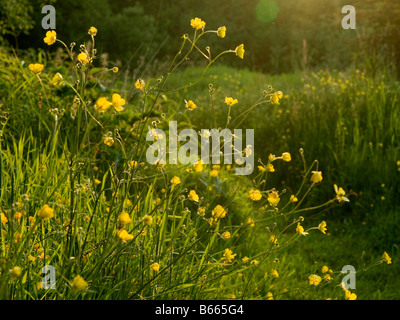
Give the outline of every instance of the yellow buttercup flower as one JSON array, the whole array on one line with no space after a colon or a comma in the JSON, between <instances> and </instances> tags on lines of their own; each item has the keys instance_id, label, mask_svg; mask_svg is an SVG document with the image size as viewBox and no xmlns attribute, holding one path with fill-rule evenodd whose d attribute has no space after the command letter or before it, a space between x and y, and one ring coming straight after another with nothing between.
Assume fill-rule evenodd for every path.
<instances>
[{"instance_id":1,"label":"yellow buttercup flower","mask_svg":"<svg viewBox=\"0 0 400 320\"><path fill-rule=\"evenodd\" d=\"M197 108L197 105L191 100L190 100L186 102L185 107L189 110L193 110Z\"/></svg>"},{"instance_id":2,"label":"yellow buttercup flower","mask_svg":"<svg viewBox=\"0 0 400 320\"><path fill-rule=\"evenodd\" d=\"M237 254L233 254L233 253L230 249L226 248L224 252L224 263L229 263L234 259Z\"/></svg>"},{"instance_id":3,"label":"yellow buttercup flower","mask_svg":"<svg viewBox=\"0 0 400 320\"><path fill-rule=\"evenodd\" d=\"M282 160L288 162L292 161L291 160L291 156L290 153L286 152L282 154Z\"/></svg>"},{"instance_id":4,"label":"yellow buttercup flower","mask_svg":"<svg viewBox=\"0 0 400 320\"><path fill-rule=\"evenodd\" d=\"M280 91L278 91L276 92L270 96L270 100L272 104L279 105L280 105L280 104L279 100L282 99L283 95L284 94Z\"/></svg>"},{"instance_id":5,"label":"yellow buttercup flower","mask_svg":"<svg viewBox=\"0 0 400 320\"><path fill-rule=\"evenodd\" d=\"M383 259L387 264L391 264L391 257L386 253L388 252L384 252L382 257Z\"/></svg>"},{"instance_id":6,"label":"yellow buttercup flower","mask_svg":"<svg viewBox=\"0 0 400 320\"><path fill-rule=\"evenodd\" d=\"M247 263L249 260L250 259L246 256L242 258L242 262L245 263Z\"/></svg>"},{"instance_id":7,"label":"yellow buttercup flower","mask_svg":"<svg viewBox=\"0 0 400 320\"><path fill-rule=\"evenodd\" d=\"M29 224L31 227L34 223L35 225L36 219L34 217L30 216L29 215L28 221L29 219Z\"/></svg>"},{"instance_id":8,"label":"yellow buttercup flower","mask_svg":"<svg viewBox=\"0 0 400 320\"><path fill-rule=\"evenodd\" d=\"M268 202L269 202L271 206L277 206L280 201L280 199L279 195L277 191L274 190L268 193Z\"/></svg>"},{"instance_id":9,"label":"yellow buttercup flower","mask_svg":"<svg viewBox=\"0 0 400 320\"><path fill-rule=\"evenodd\" d=\"M273 243L274 244L276 244L277 243L277 239L275 235L271 235L269 241Z\"/></svg>"},{"instance_id":10,"label":"yellow buttercup flower","mask_svg":"<svg viewBox=\"0 0 400 320\"><path fill-rule=\"evenodd\" d=\"M226 211L221 205L218 205L212 210L212 214L213 218L217 219L221 219L225 217L227 212Z\"/></svg>"},{"instance_id":11,"label":"yellow buttercup flower","mask_svg":"<svg viewBox=\"0 0 400 320\"><path fill-rule=\"evenodd\" d=\"M23 216L23 213L21 212L15 212L14 217L15 220L20 221Z\"/></svg>"},{"instance_id":12,"label":"yellow buttercup flower","mask_svg":"<svg viewBox=\"0 0 400 320\"><path fill-rule=\"evenodd\" d=\"M327 281L331 281L332 279L330 274L325 274L324 276L324 280Z\"/></svg>"},{"instance_id":13,"label":"yellow buttercup flower","mask_svg":"<svg viewBox=\"0 0 400 320\"><path fill-rule=\"evenodd\" d=\"M209 221L208 221L211 226L216 225L218 223L218 219L212 218L210 218Z\"/></svg>"},{"instance_id":14,"label":"yellow buttercup flower","mask_svg":"<svg viewBox=\"0 0 400 320\"><path fill-rule=\"evenodd\" d=\"M220 27L217 30L217 35L222 38L225 38L226 34L226 27L224 26Z\"/></svg>"},{"instance_id":15,"label":"yellow buttercup flower","mask_svg":"<svg viewBox=\"0 0 400 320\"><path fill-rule=\"evenodd\" d=\"M95 108L95 109L99 111L100 112L105 112L111 107L112 103L105 97L101 97L96 101Z\"/></svg>"},{"instance_id":16,"label":"yellow buttercup flower","mask_svg":"<svg viewBox=\"0 0 400 320\"><path fill-rule=\"evenodd\" d=\"M230 232L226 231L223 233L222 233L221 237L226 240L229 239L230 239L231 235Z\"/></svg>"},{"instance_id":17,"label":"yellow buttercup flower","mask_svg":"<svg viewBox=\"0 0 400 320\"><path fill-rule=\"evenodd\" d=\"M15 241L16 243L21 242L22 238L22 234L21 233L17 233L15 236Z\"/></svg>"},{"instance_id":18,"label":"yellow buttercup flower","mask_svg":"<svg viewBox=\"0 0 400 320\"><path fill-rule=\"evenodd\" d=\"M4 213L2 213L4 212L0 213L0 219L1 223L6 224L8 223L8 220Z\"/></svg>"},{"instance_id":19,"label":"yellow buttercup flower","mask_svg":"<svg viewBox=\"0 0 400 320\"><path fill-rule=\"evenodd\" d=\"M199 206L198 211L197 213L201 216L204 216L206 212L206 208L204 207L200 207Z\"/></svg>"},{"instance_id":20,"label":"yellow buttercup flower","mask_svg":"<svg viewBox=\"0 0 400 320\"><path fill-rule=\"evenodd\" d=\"M343 188L337 188L339 187L335 184L334 183L334 188L336 195L336 200L337 198L338 202L342 202L344 201L348 202L350 201L346 196L345 197L346 193Z\"/></svg>"},{"instance_id":21,"label":"yellow buttercup flower","mask_svg":"<svg viewBox=\"0 0 400 320\"><path fill-rule=\"evenodd\" d=\"M37 63L35 64L29 64L29 68L31 72L35 74L39 74L43 71L44 67L44 65L42 64Z\"/></svg>"},{"instance_id":22,"label":"yellow buttercup flower","mask_svg":"<svg viewBox=\"0 0 400 320\"><path fill-rule=\"evenodd\" d=\"M258 170L261 172L265 172L267 169L263 166L258 166Z\"/></svg>"},{"instance_id":23,"label":"yellow buttercup flower","mask_svg":"<svg viewBox=\"0 0 400 320\"><path fill-rule=\"evenodd\" d=\"M46 37L45 35L44 41L46 44L51 45L55 43L57 38L57 34L56 31L52 30L46 32Z\"/></svg>"},{"instance_id":24,"label":"yellow buttercup flower","mask_svg":"<svg viewBox=\"0 0 400 320\"><path fill-rule=\"evenodd\" d=\"M96 36L97 35L97 31L99 31L94 27L93 26L91 27L90 28L88 32L88 34L92 36Z\"/></svg>"},{"instance_id":25,"label":"yellow buttercup flower","mask_svg":"<svg viewBox=\"0 0 400 320\"><path fill-rule=\"evenodd\" d=\"M188 197L191 201L197 202L199 201L199 197L196 192L195 190L190 190Z\"/></svg>"},{"instance_id":26,"label":"yellow buttercup flower","mask_svg":"<svg viewBox=\"0 0 400 320\"><path fill-rule=\"evenodd\" d=\"M112 70L113 73L118 73L119 72L119 68L117 67L113 67Z\"/></svg>"},{"instance_id":27,"label":"yellow buttercup flower","mask_svg":"<svg viewBox=\"0 0 400 320\"><path fill-rule=\"evenodd\" d=\"M247 145L245 149L243 150L243 154L246 158L251 156L252 153L253 155L253 149L252 151L253 146L251 145Z\"/></svg>"},{"instance_id":28,"label":"yellow buttercup flower","mask_svg":"<svg viewBox=\"0 0 400 320\"><path fill-rule=\"evenodd\" d=\"M317 183L321 182L323 180L322 176L322 172L320 171L312 171L312 175L310 179L312 182Z\"/></svg>"},{"instance_id":29,"label":"yellow buttercup flower","mask_svg":"<svg viewBox=\"0 0 400 320\"><path fill-rule=\"evenodd\" d=\"M296 232L301 235L305 235L304 236L308 234L307 232L304 232L304 228L301 226L299 222L298 223L296 228Z\"/></svg>"},{"instance_id":30,"label":"yellow buttercup flower","mask_svg":"<svg viewBox=\"0 0 400 320\"><path fill-rule=\"evenodd\" d=\"M257 266L259 263L259 261L255 259L250 262L250 263L255 266Z\"/></svg>"},{"instance_id":31,"label":"yellow buttercup flower","mask_svg":"<svg viewBox=\"0 0 400 320\"><path fill-rule=\"evenodd\" d=\"M179 177L175 176L171 179L171 183L176 186L177 185L181 183L181 181Z\"/></svg>"},{"instance_id":32,"label":"yellow buttercup flower","mask_svg":"<svg viewBox=\"0 0 400 320\"><path fill-rule=\"evenodd\" d=\"M247 219L247 223L250 227L254 227L255 225L255 223L253 219L249 218Z\"/></svg>"},{"instance_id":33,"label":"yellow buttercup flower","mask_svg":"<svg viewBox=\"0 0 400 320\"><path fill-rule=\"evenodd\" d=\"M323 266L321 271L323 272L321 273L327 273L329 270L328 266Z\"/></svg>"},{"instance_id":34,"label":"yellow buttercup flower","mask_svg":"<svg viewBox=\"0 0 400 320\"><path fill-rule=\"evenodd\" d=\"M323 233L326 234L327 229L326 226L327 225L325 221L323 221L318 225L318 229Z\"/></svg>"},{"instance_id":35,"label":"yellow buttercup flower","mask_svg":"<svg viewBox=\"0 0 400 320\"><path fill-rule=\"evenodd\" d=\"M138 164L138 162L134 160L133 160L129 162L129 167L132 169L136 168Z\"/></svg>"},{"instance_id":36,"label":"yellow buttercup flower","mask_svg":"<svg viewBox=\"0 0 400 320\"><path fill-rule=\"evenodd\" d=\"M53 77L51 81L51 82L54 86L58 86L62 84L63 82L63 78L61 74L60 73L56 73Z\"/></svg>"},{"instance_id":37,"label":"yellow buttercup flower","mask_svg":"<svg viewBox=\"0 0 400 320\"><path fill-rule=\"evenodd\" d=\"M272 277L277 278L279 277L279 275L278 271L274 269L273 271L272 269L271 275Z\"/></svg>"},{"instance_id":38,"label":"yellow buttercup flower","mask_svg":"<svg viewBox=\"0 0 400 320\"><path fill-rule=\"evenodd\" d=\"M217 170L214 170L210 171L210 176L215 177L217 177L219 175L219 171Z\"/></svg>"},{"instance_id":39,"label":"yellow buttercup flower","mask_svg":"<svg viewBox=\"0 0 400 320\"><path fill-rule=\"evenodd\" d=\"M290 202L298 202L298 198L294 195L291 195L290 198Z\"/></svg>"},{"instance_id":40,"label":"yellow buttercup flower","mask_svg":"<svg viewBox=\"0 0 400 320\"><path fill-rule=\"evenodd\" d=\"M271 154L270 154L268 158L270 162L272 162L276 160L276 156Z\"/></svg>"},{"instance_id":41,"label":"yellow buttercup flower","mask_svg":"<svg viewBox=\"0 0 400 320\"><path fill-rule=\"evenodd\" d=\"M355 300L357 299L357 295L355 293L351 293L349 290L345 289L344 288L345 294L345 299L348 300Z\"/></svg>"},{"instance_id":42,"label":"yellow buttercup flower","mask_svg":"<svg viewBox=\"0 0 400 320\"><path fill-rule=\"evenodd\" d=\"M266 296L267 298L267 300L274 300L273 294L270 292L268 292Z\"/></svg>"},{"instance_id":43,"label":"yellow buttercup flower","mask_svg":"<svg viewBox=\"0 0 400 320\"><path fill-rule=\"evenodd\" d=\"M81 64L85 64L89 63L89 59L87 54L83 52L82 52L80 53L79 53L77 58L79 62L83 63Z\"/></svg>"},{"instance_id":44,"label":"yellow buttercup flower","mask_svg":"<svg viewBox=\"0 0 400 320\"><path fill-rule=\"evenodd\" d=\"M250 199L254 201L258 201L261 200L262 196L261 192L258 190L251 189L249 192Z\"/></svg>"},{"instance_id":45,"label":"yellow buttercup flower","mask_svg":"<svg viewBox=\"0 0 400 320\"><path fill-rule=\"evenodd\" d=\"M43 248L42 248L38 250L39 255L38 258L42 260L45 259L49 259L50 257L49 255L45 255L45 250L44 252Z\"/></svg>"},{"instance_id":46,"label":"yellow buttercup flower","mask_svg":"<svg viewBox=\"0 0 400 320\"><path fill-rule=\"evenodd\" d=\"M144 80L143 80L139 78L135 83L136 90L137 89L141 90L143 91L145 87L145 83Z\"/></svg>"},{"instance_id":47,"label":"yellow buttercup flower","mask_svg":"<svg viewBox=\"0 0 400 320\"><path fill-rule=\"evenodd\" d=\"M84 278L79 275L77 275L74 279L71 285L74 290L79 291L85 290L87 288L88 284L84 279Z\"/></svg>"},{"instance_id":48,"label":"yellow buttercup flower","mask_svg":"<svg viewBox=\"0 0 400 320\"><path fill-rule=\"evenodd\" d=\"M44 220L50 219L54 217L54 210L46 204L38 211L38 217Z\"/></svg>"},{"instance_id":49,"label":"yellow buttercup flower","mask_svg":"<svg viewBox=\"0 0 400 320\"><path fill-rule=\"evenodd\" d=\"M238 46L237 46L235 50L235 54L240 58L243 59L244 57L245 50L244 49L244 45L242 44Z\"/></svg>"},{"instance_id":50,"label":"yellow buttercup flower","mask_svg":"<svg viewBox=\"0 0 400 320\"><path fill-rule=\"evenodd\" d=\"M238 103L238 100L236 99L231 98L233 97L225 97L225 103L230 106L232 106Z\"/></svg>"},{"instance_id":51,"label":"yellow buttercup flower","mask_svg":"<svg viewBox=\"0 0 400 320\"><path fill-rule=\"evenodd\" d=\"M191 22L190 23L193 28L197 30L201 29L205 29L204 28L206 24L204 21L199 18L196 17L195 19L191 19Z\"/></svg>"},{"instance_id":52,"label":"yellow buttercup flower","mask_svg":"<svg viewBox=\"0 0 400 320\"><path fill-rule=\"evenodd\" d=\"M209 130L204 130L201 135L202 135L203 138L208 139L209 139L211 135Z\"/></svg>"},{"instance_id":53,"label":"yellow buttercup flower","mask_svg":"<svg viewBox=\"0 0 400 320\"><path fill-rule=\"evenodd\" d=\"M253 149L252 151L253 146L251 145L247 145L245 149L244 149L242 153L246 158L251 156L253 153Z\"/></svg>"},{"instance_id":54,"label":"yellow buttercup flower","mask_svg":"<svg viewBox=\"0 0 400 320\"><path fill-rule=\"evenodd\" d=\"M160 159L157 159L154 164L158 169L159 167L159 169L164 167L166 165L158 162L160 162ZM156 140L156 138L157 136L154 137L156 141L157 139L158 141L158 137Z\"/></svg>"},{"instance_id":55,"label":"yellow buttercup flower","mask_svg":"<svg viewBox=\"0 0 400 320\"><path fill-rule=\"evenodd\" d=\"M10 276L14 279L16 279L21 276L22 272L22 271L21 267L17 266L15 266L8 272L10 272Z\"/></svg>"},{"instance_id":56,"label":"yellow buttercup flower","mask_svg":"<svg viewBox=\"0 0 400 320\"><path fill-rule=\"evenodd\" d=\"M121 242L125 243L126 242L133 239L134 237L133 235L128 233L125 229L120 229L122 230L118 230L117 233L118 237L120 238Z\"/></svg>"},{"instance_id":57,"label":"yellow buttercup flower","mask_svg":"<svg viewBox=\"0 0 400 320\"><path fill-rule=\"evenodd\" d=\"M152 225L153 221L153 220L152 216L148 215L145 215L143 218L143 222L147 225L149 226Z\"/></svg>"},{"instance_id":58,"label":"yellow buttercup flower","mask_svg":"<svg viewBox=\"0 0 400 320\"><path fill-rule=\"evenodd\" d=\"M309 285L311 285L318 286L322 279L320 276L313 274L308 277L309 281Z\"/></svg>"},{"instance_id":59,"label":"yellow buttercup flower","mask_svg":"<svg viewBox=\"0 0 400 320\"><path fill-rule=\"evenodd\" d=\"M112 97L112 102L111 102L115 110L115 111L120 112L124 110L125 109L121 106L124 106L126 102L124 98L123 100L119 94L113 94Z\"/></svg>"},{"instance_id":60,"label":"yellow buttercup flower","mask_svg":"<svg viewBox=\"0 0 400 320\"><path fill-rule=\"evenodd\" d=\"M274 166L270 163L269 164L268 162L267 167L268 172L275 172L275 170Z\"/></svg>"},{"instance_id":61,"label":"yellow buttercup flower","mask_svg":"<svg viewBox=\"0 0 400 320\"><path fill-rule=\"evenodd\" d=\"M132 221L128 213L124 211L118 216L118 221L121 226L124 226L128 224Z\"/></svg>"},{"instance_id":62,"label":"yellow buttercup flower","mask_svg":"<svg viewBox=\"0 0 400 320\"><path fill-rule=\"evenodd\" d=\"M92 252L91 252L87 254L84 254L82 258L83 262L87 262L88 259L92 256Z\"/></svg>"},{"instance_id":63,"label":"yellow buttercup flower","mask_svg":"<svg viewBox=\"0 0 400 320\"><path fill-rule=\"evenodd\" d=\"M114 144L114 139L111 137L106 137L104 140L104 144L105 144L110 147Z\"/></svg>"},{"instance_id":64,"label":"yellow buttercup flower","mask_svg":"<svg viewBox=\"0 0 400 320\"><path fill-rule=\"evenodd\" d=\"M202 160L198 161L198 163L193 165L196 172L201 172L203 170L203 166L201 161Z\"/></svg>"},{"instance_id":65,"label":"yellow buttercup flower","mask_svg":"<svg viewBox=\"0 0 400 320\"><path fill-rule=\"evenodd\" d=\"M160 268L160 265L158 263L154 263L150 265L150 269L156 272L158 272Z\"/></svg>"}]
</instances>

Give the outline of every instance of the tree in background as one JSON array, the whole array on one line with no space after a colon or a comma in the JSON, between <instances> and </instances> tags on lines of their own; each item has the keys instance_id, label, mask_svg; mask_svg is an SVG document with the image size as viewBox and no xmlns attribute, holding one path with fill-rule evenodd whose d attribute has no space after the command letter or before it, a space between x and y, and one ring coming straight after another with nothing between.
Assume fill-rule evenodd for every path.
<instances>
[{"instance_id":1,"label":"tree in background","mask_svg":"<svg viewBox=\"0 0 400 320\"><path fill-rule=\"evenodd\" d=\"M6 37L6 38L11 36L17 47L18 47L18 37L22 34L29 34L30 30L34 27L35 23L33 16L34 8L40 8L47 4L52 4L57 0L42 1L44 0L17 0L19 1L11 0L0 0L0 27L1 35Z\"/></svg>"},{"instance_id":2,"label":"tree in background","mask_svg":"<svg viewBox=\"0 0 400 320\"><path fill-rule=\"evenodd\" d=\"M110 56L117 57L124 64L136 66L139 58L148 62L174 55L181 40L179 35L186 33L191 19L195 17L201 18L207 23L206 28L227 27L227 37L222 40L216 37L207 43L213 52L218 52L227 47L235 48L239 43L245 43L246 57L245 61L223 57L222 62L237 67L244 65L250 69L271 73L290 72L307 68L329 68L343 69L357 62L376 70L384 66L394 71L399 70L400 34L400 0L367 0L360 3L354 3L357 13L357 30L343 30L341 26L342 15L341 10L343 6L349 4L347 0L320 1L316 0L202 0L201 5L195 0L81 0L60 1L54 0L45 2L54 4L57 14L57 30L66 41L84 41L79 36L92 25L97 27L99 31L97 39L99 53L108 52ZM40 22L43 17L40 10L45 1L35 0L0 0L1 10L0 18L1 34L13 43L18 43L20 48L37 47L44 47L42 42L43 32ZM199 46L205 47L205 43L200 42Z\"/></svg>"}]
</instances>

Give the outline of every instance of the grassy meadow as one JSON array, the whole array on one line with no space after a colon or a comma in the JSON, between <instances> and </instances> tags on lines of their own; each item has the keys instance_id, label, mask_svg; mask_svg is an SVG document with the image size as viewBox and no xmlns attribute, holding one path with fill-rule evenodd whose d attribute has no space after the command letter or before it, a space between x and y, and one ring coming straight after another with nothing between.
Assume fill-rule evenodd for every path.
<instances>
[{"instance_id":1,"label":"grassy meadow","mask_svg":"<svg viewBox=\"0 0 400 320\"><path fill-rule=\"evenodd\" d=\"M225 30L205 27L198 21L187 22L187 31L173 57L157 66L145 65L132 70L117 65L97 52L99 30L93 27L76 36L83 41L72 45L63 42L62 31L44 33L43 47L18 52L7 46L0 47L0 299L9 300L109 300L118 299L153 300L260 299L264 300L319 299L345 300L400 299L398 271L399 245L400 138L399 81L389 70L355 66L344 69L312 68L274 75L219 63L220 53L199 48L195 43L225 39ZM156 140L166 138L152 133L157 128L168 132L168 121L178 121L178 129L255 129L254 148L233 151L245 156L254 151L255 167L250 176L235 175L236 164L148 164L145 153L153 142L145 140L147 132ZM356 271L356 288L347 290L340 286L344 276L341 272L344 265L353 265ZM247 47L239 44L221 50L224 59L246 60ZM42 267L54 266L56 284L46 288ZM193 57L203 60L188 62Z\"/></svg>"}]
</instances>

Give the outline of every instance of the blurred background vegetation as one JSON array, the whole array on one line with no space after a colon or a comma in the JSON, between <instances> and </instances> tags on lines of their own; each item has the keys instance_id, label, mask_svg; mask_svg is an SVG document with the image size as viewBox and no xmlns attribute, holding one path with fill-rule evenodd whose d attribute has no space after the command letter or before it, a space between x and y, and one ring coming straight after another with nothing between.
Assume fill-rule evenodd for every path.
<instances>
[{"instance_id":1,"label":"blurred background vegetation","mask_svg":"<svg viewBox=\"0 0 400 320\"><path fill-rule=\"evenodd\" d=\"M252 70L274 73L290 72L306 68L329 68L343 69L354 63L361 65L366 65L373 70L385 67L398 74L400 46L400 2L396 0L365 0L360 3L351 3L347 0L316 1L312 0L204 0L200 3L194 0L181 1L177 0L89 0L85 1L1 0L0 26L2 35L14 46L18 44L18 48L37 47L46 48L42 41L43 31L40 23L43 16L41 9L45 3L54 5L57 13L57 32L67 42L81 42L84 37L80 31L94 24L99 30L98 40L100 51L106 52L112 57L117 57L123 65L136 65L139 57L146 57L147 61L174 55L180 42L179 36L187 32L190 19L198 16L207 22L207 28L217 28L223 25L228 26L228 36L221 42L216 38L208 44L216 51L228 47L234 48L239 43L245 43L246 53L245 66ZM341 28L342 7L349 4L355 5L357 12L357 29L345 31ZM243 64L235 59L226 58L224 62L230 65L243 67Z\"/></svg>"}]
</instances>

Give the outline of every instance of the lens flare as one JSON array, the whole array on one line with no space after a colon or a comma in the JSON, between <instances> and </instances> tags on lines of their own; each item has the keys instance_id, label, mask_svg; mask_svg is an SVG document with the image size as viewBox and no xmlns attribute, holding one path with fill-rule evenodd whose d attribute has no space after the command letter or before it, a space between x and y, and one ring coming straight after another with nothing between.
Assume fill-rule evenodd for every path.
<instances>
[{"instance_id":1,"label":"lens flare","mask_svg":"<svg viewBox=\"0 0 400 320\"><path fill-rule=\"evenodd\" d=\"M279 8L275 0L260 0L255 9L256 18L261 22L265 23L269 23L274 21L277 17L279 12Z\"/></svg>"}]
</instances>

